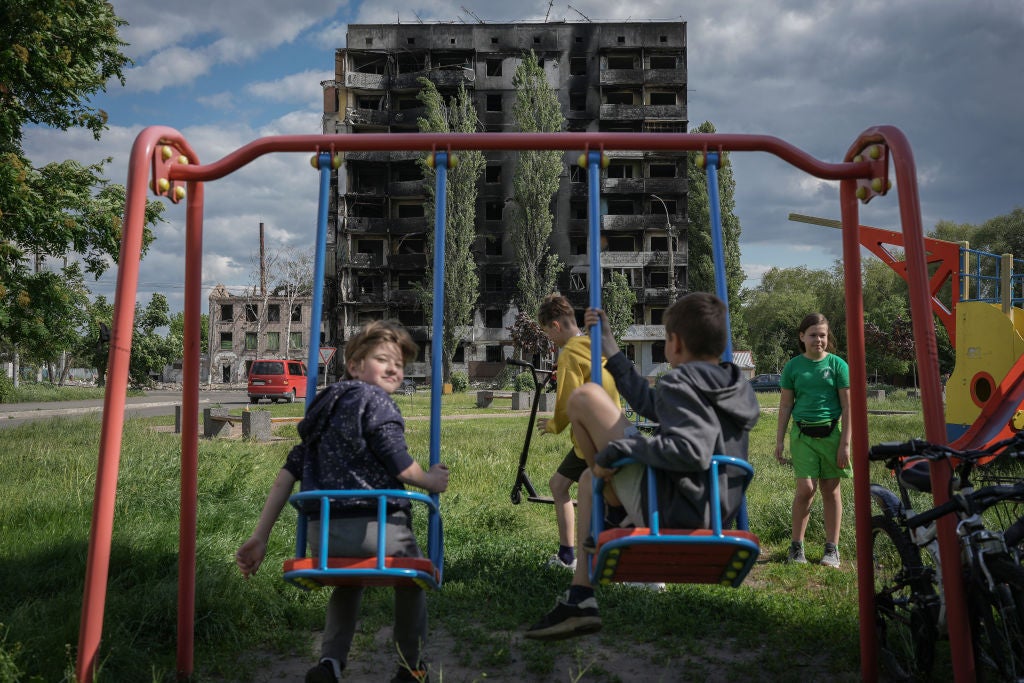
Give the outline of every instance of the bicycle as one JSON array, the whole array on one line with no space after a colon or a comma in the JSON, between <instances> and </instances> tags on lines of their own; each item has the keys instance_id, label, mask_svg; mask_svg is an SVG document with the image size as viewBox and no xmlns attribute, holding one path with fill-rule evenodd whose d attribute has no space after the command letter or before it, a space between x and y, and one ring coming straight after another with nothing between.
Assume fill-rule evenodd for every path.
<instances>
[{"instance_id":1,"label":"bicycle","mask_svg":"<svg viewBox=\"0 0 1024 683\"><path fill-rule=\"evenodd\" d=\"M996 484L975 489L970 476L985 471L978 464L997 458L1004 459L1024 456L1024 434L1018 434L984 449L963 451L917 439L901 443L882 443L869 449L869 460L883 462L896 473L899 495L876 483L869 488L882 513L872 517L872 549L875 566L875 611L881 664L898 680L922 680L930 678L934 665L937 639L946 635L946 610L935 521L947 514L956 514L966 598L976 665L980 677L994 676L997 680L1024 680L1024 569L1021 565L1021 545L1024 540L1024 514L1001 531L987 528L982 514L1006 501L1024 502L1024 482L1019 478L1012 484ZM951 468L950 500L920 513L914 511L910 492L931 493L929 462L943 462Z\"/></svg>"}]
</instances>

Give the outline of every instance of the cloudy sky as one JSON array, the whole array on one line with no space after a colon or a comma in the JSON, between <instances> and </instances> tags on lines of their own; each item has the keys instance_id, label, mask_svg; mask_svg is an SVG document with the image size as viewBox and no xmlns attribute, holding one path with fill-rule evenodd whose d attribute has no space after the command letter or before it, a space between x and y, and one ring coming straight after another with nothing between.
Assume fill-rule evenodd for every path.
<instances>
[{"instance_id":1,"label":"cloudy sky","mask_svg":"<svg viewBox=\"0 0 1024 683\"><path fill-rule=\"evenodd\" d=\"M1024 58L1024 4L1017 0L936 1L932 0L714 0L650 0L642 4L576 0L572 4L527 0L512 6L490 0L345 3L332 0L183 0L171 4L149 0L112 0L117 14L129 23L121 31L133 64L123 88L115 81L95 103L110 113L110 129L97 144L85 132L28 131L25 149L36 164L68 158L91 163L110 156L109 178L124 184L128 152L137 134L149 124L179 129L205 164L261 136L321 133L322 80L333 78L334 49L344 46L347 24L429 21L476 22L462 7L488 22L571 21L687 21L690 127L709 119L719 132L775 135L825 161L839 161L860 132L879 123L900 127L912 145L918 170L925 230L941 220L979 224L1024 204ZM318 180L305 155L281 154L259 160L241 171L206 186L204 285L249 285L259 222L266 225L268 247L313 246ZM841 253L840 232L788 221L791 212L838 218L838 186L811 178L764 153L733 154L737 213L742 225L742 261L751 287L771 265L828 267ZM169 205L140 273L140 301L157 291L167 294L173 311L182 308L184 205ZM861 209L862 223L898 230L896 197L889 195ZM111 294L115 277L112 271L93 291Z\"/></svg>"}]
</instances>

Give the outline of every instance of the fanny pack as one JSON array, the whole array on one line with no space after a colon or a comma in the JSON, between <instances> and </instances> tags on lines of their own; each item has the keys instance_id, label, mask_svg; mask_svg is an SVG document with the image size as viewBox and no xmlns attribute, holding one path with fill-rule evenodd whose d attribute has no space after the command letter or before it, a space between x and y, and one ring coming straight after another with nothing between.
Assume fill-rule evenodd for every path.
<instances>
[{"instance_id":1,"label":"fanny pack","mask_svg":"<svg viewBox=\"0 0 1024 683\"><path fill-rule=\"evenodd\" d=\"M827 424L809 425L797 421L796 423L799 430L802 434L811 438L825 438L831 435L839 421L838 417Z\"/></svg>"}]
</instances>

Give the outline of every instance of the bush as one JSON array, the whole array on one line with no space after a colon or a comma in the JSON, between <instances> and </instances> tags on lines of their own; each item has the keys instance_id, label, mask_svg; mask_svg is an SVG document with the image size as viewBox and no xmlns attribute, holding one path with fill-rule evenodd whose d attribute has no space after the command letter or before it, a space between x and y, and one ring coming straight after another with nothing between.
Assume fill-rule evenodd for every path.
<instances>
[{"instance_id":1,"label":"bush","mask_svg":"<svg viewBox=\"0 0 1024 683\"><path fill-rule=\"evenodd\" d=\"M0 375L0 403L5 403L10 402L13 400L15 388L12 381L5 375Z\"/></svg>"},{"instance_id":2,"label":"bush","mask_svg":"<svg viewBox=\"0 0 1024 683\"><path fill-rule=\"evenodd\" d=\"M527 372L523 372L515 376L513 383L514 390L518 392L533 392L536 386L532 374Z\"/></svg>"},{"instance_id":3,"label":"bush","mask_svg":"<svg viewBox=\"0 0 1024 683\"><path fill-rule=\"evenodd\" d=\"M467 372L456 372L451 374L450 381L454 393L461 393L466 392L469 386L469 380Z\"/></svg>"}]
</instances>

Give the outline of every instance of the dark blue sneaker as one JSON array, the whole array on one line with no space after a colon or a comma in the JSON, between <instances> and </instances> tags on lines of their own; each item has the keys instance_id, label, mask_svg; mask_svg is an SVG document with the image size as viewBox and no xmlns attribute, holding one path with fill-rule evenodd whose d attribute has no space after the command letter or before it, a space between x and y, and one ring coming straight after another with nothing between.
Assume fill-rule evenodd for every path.
<instances>
[{"instance_id":1,"label":"dark blue sneaker","mask_svg":"<svg viewBox=\"0 0 1024 683\"><path fill-rule=\"evenodd\" d=\"M559 599L555 607L525 633L525 638L540 640L558 640L595 633L601 629L602 623L598 611L598 605L595 597L590 597L577 604L568 602L568 592Z\"/></svg>"},{"instance_id":2,"label":"dark blue sneaker","mask_svg":"<svg viewBox=\"0 0 1024 683\"><path fill-rule=\"evenodd\" d=\"M335 669L329 660L323 659L314 667L308 670L305 676L305 683L338 683L338 678L335 674Z\"/></svg>"}]
</instances>

